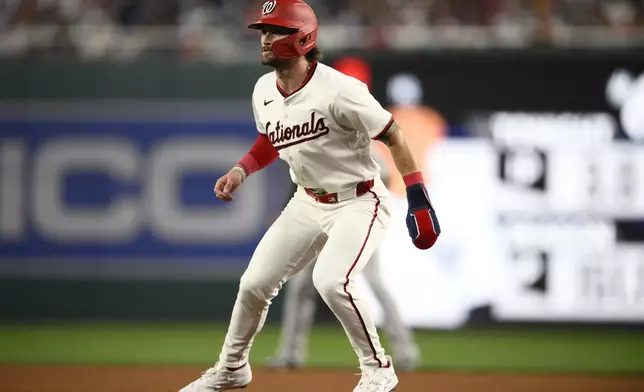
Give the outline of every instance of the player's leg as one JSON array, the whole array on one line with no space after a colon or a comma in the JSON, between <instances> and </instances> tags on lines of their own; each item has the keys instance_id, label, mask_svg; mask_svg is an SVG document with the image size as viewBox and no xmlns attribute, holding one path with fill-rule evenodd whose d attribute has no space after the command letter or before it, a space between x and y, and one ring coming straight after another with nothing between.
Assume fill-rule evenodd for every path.
<instances>
[{"instance_id":1,"label":"player's leg","mask_svg":"<svg viewBox=\"0 0 644 392\"><path fill-rule=\"evenodd\" d=\"M328 239L319 256L314 269L313 278L315 285L325 302L340 321L359 359L362 368L382 368L388 365L389 359L382 348L376 328L363 295L358 290L355 279L368 261L384 235L390 216L388 200L378 197L375 193L363 196L333 211L331 216L326 217L324 222L329 224L323 227L327 231Z\"/></svg>"},{"instance_id":2,"label":"player's leg","mask_svg":"<svg viewBox=\"0 0 644 392\"><path fill-rule=\"evenodd\" d=\"M301 257L321 234L318 217L319 211L294 197L280 216L268 230L258 245L247 268L240 281L239 291L233 310L229 327L219 360L229 368L236 368L244 365L247 361L254 336L261 330L267 314L271 299L275 297L284 282L310 260L305 260Z\"/></svg>"},{"instance_id":3,"label":"player's leg","mask_svg":"<svg viewBox=\"0 0 644 392\"><path fill-rule=\"evenodd\" d=\"M275 368L290 367L297 367L302 365L305 359L307 337L314 319L317 299L317 292L313 286L312 273L319 249L313 245L303 257L304 260L312 260L299 272L290 278L286 284L281 330L280 341L277 352L270 365Z\"/></svg>"},{"instance_id":4,"label":"player's leg","mask_svg":"<svg viewBox=\"0 0 644 392\"><path fill-rule=\"evenodd\" d=\"M209 369L198 379L184 388L180 392L199 392L220 391L244 387L252 381L252 375L248 361L249 353L255 336L262 328L272 299L276 296L283 283L300 269L307 260L301 259L303 255L321 234L319 210L293 197L280 216L270 227L258 245L245 272L240 281L239 289L228 329L218 363L213 368Z\"/></svg>"},{"instance_id":5,"label":"player's leg","mask_svg":"<svg viewBox=\"0 0 644 392\"><path fill-rule=\"evenodd\" d=\"M228 330L218 362L213 368L207 370L201 377L184 388L180 392L201 392L226 390L244 387L252 381L252 375L248 361L249 353L255 336L261 329L266 318L271 299L275 297L284 281L303 267L302 263L309 262L301 257L321 234L318 210L293 197L276 222L272 224L259 243L244 274L241 279Z\"/></svg>"},{"instance_id":6,"label":"player's leg","mask_svg":"<svg viewBox=\"0 0 644 392\"><path fill-rule=\"evenodd\" d=\"M409 371L413 370L418 366L420 359L420 351L415 343L412 330L404 324L396 303L391 292L383 281L380 271L380 259L376 251L363 270L363 275L371 288L383 311L384 315L384 329L388 336L393 348L397 368Z\"/></svg>"}]
</instances>

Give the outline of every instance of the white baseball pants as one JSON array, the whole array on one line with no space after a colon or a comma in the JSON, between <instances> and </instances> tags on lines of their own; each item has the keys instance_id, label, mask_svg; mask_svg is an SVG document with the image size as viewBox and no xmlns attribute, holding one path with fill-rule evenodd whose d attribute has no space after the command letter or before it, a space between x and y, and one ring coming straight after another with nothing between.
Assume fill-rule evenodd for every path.
<instances>
[{"instance_id":1,"label":"white baseball pants","mask_svg":"<svg viewBox=\"0 0 644 392\"><path fill-rule=\"evenodd\" d=\"M307 336L314 321L317 299L312 277L315 262L312 262L288 281L285 294L280 341L277 358L296 361L302 363L307 355ZM384 317L383 328L389 337L394 353L394 358L413 360L419 355L419 350L414 341L412 330L404 324L393 297L380 275L379 266L379 258L375 253L362 271L362 275L366 280L383 310ZM305 256L313 260L317 259L317 253L311 252Z\"/></svg>"},{"instance_id":2,"label":"white baseball pants","mask_svg":"<svg viewBox=\"0 0 644 392\"><path fill-rule=\"evenodd\" d=\"M355 278L364 267L383 238L391 215L389 192L380 180L376 179L373 189L362 196L350 198L335 204L323 204L316 201L299 188L280 216L268 230L256 248L248 267L241 279L237 298L233 310L231 320L219 360L230 369L242 366L247 362L254 337L262 328L272 299L277 295L284 282L312 261L310 257L305 257L312 246L323 243L312 275L314 285L323 299L341 323L358 357L362 367L381 367L388 364L367 305L356 287Z\"/></svg>"}]
</instances>

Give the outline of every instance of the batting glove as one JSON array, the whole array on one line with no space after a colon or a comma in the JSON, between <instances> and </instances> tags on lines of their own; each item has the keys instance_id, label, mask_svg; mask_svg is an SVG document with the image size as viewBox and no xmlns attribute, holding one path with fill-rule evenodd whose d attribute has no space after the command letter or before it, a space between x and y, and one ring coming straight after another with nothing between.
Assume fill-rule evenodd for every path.
<instances>
[{"instance_id":1,"label":"batting glove","mask_svg":"<svg viewBox=\"0 0 644 392\"><path fill-rule=\"evenodd\" d=\"M429 249L435 244L441 232L440 226L434 209L428 195L420 173L414 173L404 177L408 204L408 210L406 220L409 235L416 247L420 249Z\"/></svg>"}]
</instances>

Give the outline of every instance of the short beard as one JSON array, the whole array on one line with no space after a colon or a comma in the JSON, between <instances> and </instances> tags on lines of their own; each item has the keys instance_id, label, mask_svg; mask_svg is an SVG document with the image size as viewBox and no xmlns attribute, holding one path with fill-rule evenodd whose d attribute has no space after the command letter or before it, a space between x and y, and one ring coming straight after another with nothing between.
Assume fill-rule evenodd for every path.
<instances>
[{"instance_id":1,"label":"short beard","mask_svg":"<svg viewBox=\"0 0 644 392\"><path fill-rule=\"evenodd\" d=\"M283 59L275 55L273 59L267 61L261 60L262 65L267 66L269 66L277 70L285 69L290 67L293 62L293 59Z\"/></svg>"}]
</instances>

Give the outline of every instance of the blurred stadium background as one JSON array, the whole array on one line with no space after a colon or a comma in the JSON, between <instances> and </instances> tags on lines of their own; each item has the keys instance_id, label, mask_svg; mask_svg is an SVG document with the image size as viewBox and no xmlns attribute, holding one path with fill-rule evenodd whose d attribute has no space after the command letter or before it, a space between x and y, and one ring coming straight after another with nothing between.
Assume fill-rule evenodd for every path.
<instances>
[{"instance_id":1,"label":"blurred stadium background","mask_svg":"<svg viewBox=\"0 0 644 392\"><path fill-rule=\"evenodd\" d=\"M644 0L310 0L321 21L319 41L326 63L365 80L383 105L391 110L414 142L445 232L432 252L419 252L408 242L402 217L406 208L399 181L389 185L398 198L393 224L380 250L382 267L407 323L416 329L425 371L565 372L644 375ZM258 64L258 36L245 28L263 2L252 0L0 0L0 365L5 391L21 390L12 364L210 365L216 360L241 275L259 238L280 212L291 190L286 164L279 162L248 180L235 203L224 205L213 198L212 183L246 152L256 135L249 98L256 78L269 70ZM354 357L342 331L326 307L319 307L318 322L310 339L310 367L355 367ZM278 337L282 298L278 296L252 355L258 367L273 353ZM375 317L381 322L380 310L373 300Z\"/></svg>"}]
</instances>

